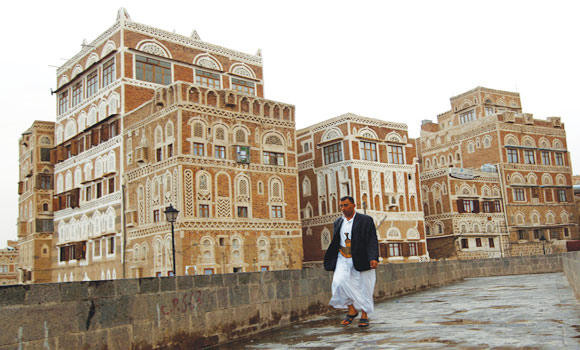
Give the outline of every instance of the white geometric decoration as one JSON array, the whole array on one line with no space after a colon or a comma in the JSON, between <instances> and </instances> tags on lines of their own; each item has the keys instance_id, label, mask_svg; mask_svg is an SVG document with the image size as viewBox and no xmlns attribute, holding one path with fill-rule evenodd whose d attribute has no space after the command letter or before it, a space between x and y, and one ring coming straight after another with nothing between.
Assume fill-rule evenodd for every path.
<instances>
[{"instance_id":1,"label":"white geometric decoration","mask_svg":"<svg viewBox=\"0 0 580 350\"><path fill-rule=\"evenodd\" d=\"M155 43L149 42L148 43L142 44L138 49L142 51L154 55L164 57L168 57L168 55L166 51L159 45Z\"/></svg>"},{"instance_id":2,"label":"white geometric decoration","mask_svg":"<svg viewBox=\"0 0 580 350\"><path fill-rule=\"evenodd\" d=\"M198 59L197 64L198 65L203 67L212 69L217 70L219 70L219 68L217 64L212 60L211 59L206 57L201 57L203 58Z\"/></svg>"}]
</instances>

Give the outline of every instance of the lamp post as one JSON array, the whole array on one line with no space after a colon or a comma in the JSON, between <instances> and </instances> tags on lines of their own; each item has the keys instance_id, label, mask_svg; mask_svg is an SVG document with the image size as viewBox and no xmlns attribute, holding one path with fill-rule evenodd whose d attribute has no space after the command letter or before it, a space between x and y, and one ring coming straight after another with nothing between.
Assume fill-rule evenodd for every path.
<instances>
[{"instance_id":1,"label":"lamp post","mask_svg":"<svg viewBox=\"0 0 580 350\"><path fill-rule=\"evenodd\" d=\"M164 212L166 216L167 221L171 223L172 246L173 262L173 275L176 276L175 250L174 229L174 223L176 220L179 213L179 211L172 206L172 204L169 205L171 206L166 207L165 211Z\"/></svg>"},{"instance_id":2,"label":"lamp post","mask_svg":"<svg viewBox=\"0 0 580 350\"><path fill-rule=\"evenodd\" d=\"M546 239L544 235L542 233L542 236L538 239L542 242L543 248L543 254L546 255L545 244Z\"/></svg>"},{"instance_id":3,"label":"lamp post","mask_svg":"<svg viewBox=\"0 0 580 350\"><path fill-rule=\"evenodd\" d=\"M363 212L366 216L366 201L363 200L362 207L363 205Z\"/></svg>"}]
</instances>

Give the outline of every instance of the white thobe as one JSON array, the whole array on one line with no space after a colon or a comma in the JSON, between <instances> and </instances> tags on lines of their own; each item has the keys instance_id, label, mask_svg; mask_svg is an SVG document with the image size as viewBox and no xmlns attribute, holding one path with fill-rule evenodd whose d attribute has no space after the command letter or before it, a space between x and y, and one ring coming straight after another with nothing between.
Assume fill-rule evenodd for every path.
<instances>
[{"instance_id":1,"label":"white thobe","mask_svg":"<svg viewBox=\"0 0 580 350\"><path fill-rule=\"evenodd\" d=\"M334 272L332 284L332 297L329 304L335 308L342 309L346 308L350 305L353 305L355 309L364 311L369 314L374 311L373 293L376 280L375 269L360 272L355 269L353 265L352 258L346 258L339 252L338 254L336 267ZM340 231L341 238L340 243L341 247L345 247L346 233L349 233L348 238L352 240L352 227L356 214L348 221L344 216Z\"/></svg>"}]
</instances>

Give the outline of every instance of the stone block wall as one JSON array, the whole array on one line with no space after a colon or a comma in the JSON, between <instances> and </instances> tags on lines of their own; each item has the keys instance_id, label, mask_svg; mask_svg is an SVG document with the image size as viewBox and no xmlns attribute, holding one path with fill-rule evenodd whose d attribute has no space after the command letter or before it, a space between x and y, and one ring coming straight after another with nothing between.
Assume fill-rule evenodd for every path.
<instances>
[{"instance_id":1,"label":"stone block wall","mask_svg":"<svg viewBox=\"0 0 580 350\"><path fill-rule=\"evenodd\" d=\"M226 342L332 311L327 305L330 295L332 273L324 271L319 264L302 270L292 270L203 276L205 275L49 284L23 285L0 287L0 349L115 349L189 349ZM473 277L562 271L562 255L493 259L381 265L377 271L376 299L380 300L454 282L467 277Z\"/></svg>"},{"instance_id":2,"label":"stone block wall","mask_svg":"<svg viewBox=\"0 0 580 350\"><path fill-rule=\"evenodd\" d=\"M563 258L563 269L566 276L570 284L574 291L576 298L580 301L580 250L575 252L567 253Z\"/></svg>"}]
</instances>

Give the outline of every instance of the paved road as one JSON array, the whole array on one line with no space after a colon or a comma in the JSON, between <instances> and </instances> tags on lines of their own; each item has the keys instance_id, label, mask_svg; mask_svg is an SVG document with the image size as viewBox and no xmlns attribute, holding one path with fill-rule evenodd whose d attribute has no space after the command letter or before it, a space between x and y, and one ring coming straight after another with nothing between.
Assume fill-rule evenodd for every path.
<instances>
[{"instance_id":1,"label":"paved road","mask_svg":"<svg viewBox=\"0 0 580 350\"><path fill-rule=\"evenodd\" d=\"M575 298L563 273L548 274L507 276L468 279L462 282L393 299L375 305L375 313L371 315L371 326L367 329L356 328L356 322L346 328L338 324L343 314L333 314L267 334L250 341L224 346L220 349L354 349L568 349L580 349L580 304Z\"/></svg>"}]
</instances>

